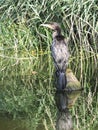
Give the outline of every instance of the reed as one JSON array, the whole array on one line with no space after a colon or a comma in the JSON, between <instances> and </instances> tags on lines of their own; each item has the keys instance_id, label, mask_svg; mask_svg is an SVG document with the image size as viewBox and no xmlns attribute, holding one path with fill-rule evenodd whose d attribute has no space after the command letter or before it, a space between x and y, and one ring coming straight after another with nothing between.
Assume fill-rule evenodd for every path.
<instances>
[{"instance_id":1,"label":"reed","mask_svg":"<svg viewBox=\"0 0 98 130\"><path fill-rule=\"evenodd\" d=\"M0 112L10 115L15 118L23 117L32 118L34 122L35 120L36 128L40 120L44 119L42 122L46 129L50 130L54 128L54 124L56 117L56 108L54 100L54 95L55 91L54 84L54 69L52 60L50 52L50 47L52 39L50 30L40 27L40 24L45 23L49 23L50 21L54 21L60 23L63 33L67 39L70 52L71 56L69 62L69 66L73 71L81 82L82 87L84 87L84 91L79 99L76 104L71 111L73 116L74 123L74 127L78 130L93 130L97 124L98 114L98 93L97 95L98 87L98 83L97 79L98 75L97 72L98 60L98 45L97 41L98 37L98 23L97 19L98 13L98 4L97 0L80 0L48 0L33 0L18 0L15 1L11 0L3 0L0 4L0 61L0 90Z\"/></svg>"}]
</instances>

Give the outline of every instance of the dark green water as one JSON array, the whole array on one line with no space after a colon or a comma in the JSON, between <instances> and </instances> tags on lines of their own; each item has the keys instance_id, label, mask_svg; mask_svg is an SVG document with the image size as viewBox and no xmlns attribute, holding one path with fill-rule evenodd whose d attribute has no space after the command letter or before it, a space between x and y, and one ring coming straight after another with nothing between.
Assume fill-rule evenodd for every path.
<instances>
[{"instance_id":1,"label":"dark green water","mask_svg":"<svg viewBox=\"0 0 98 130\"><path fill-rule=\"evenodd\" d=\"M37 128L34 128L32 123L25 120L21 120L15 119L15 120L4 117L0 117L0 130L44 130L43 126L39 124Z\"/></svg>"}]
</instances>

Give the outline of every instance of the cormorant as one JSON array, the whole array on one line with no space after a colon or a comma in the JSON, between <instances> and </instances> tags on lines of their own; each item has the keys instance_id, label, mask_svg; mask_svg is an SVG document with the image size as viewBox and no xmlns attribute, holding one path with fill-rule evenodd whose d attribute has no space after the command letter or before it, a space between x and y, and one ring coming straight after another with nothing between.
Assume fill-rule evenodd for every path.
<instances>
[{"instance_id":1,"label":"cormorant","mask_svg":"<svg viewBox=\"0 0 98 130\"><path fill-rule=\"evenodd\" d=\"M53 30L54 31L53 34L53 41L51 47L51 51L52 55L55 65L56 69L57 83L57 89L59 90L63 90L66 86L66 77L65 72L68 62L69 57L69 53L66 41L65 42L65 37L62 35L60 26L58 25L60 24L55 23L52 23L48 24L41 24L41 26L44 26L49 28Z\"/></svg>"}]
</instances>

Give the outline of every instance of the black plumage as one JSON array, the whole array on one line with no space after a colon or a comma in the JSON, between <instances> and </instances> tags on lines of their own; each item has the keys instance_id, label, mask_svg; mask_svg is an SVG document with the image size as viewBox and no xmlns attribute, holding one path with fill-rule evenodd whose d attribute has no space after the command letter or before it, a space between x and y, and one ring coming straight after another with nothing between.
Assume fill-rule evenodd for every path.
<instances>
[{"instance_id":1,"label":"black plumage","mask_svg":"<svg viewBox=\"0 0 98 130\"><path fill-rule=\"evenodd\" d=\"M43 24L41 25L49 28L53 30L54 31L53 34L53 41L51 47L51 53L55 64L56 70L57 82L58 86L57 84L57 89L60 89L61 90L65 88L66 86L66 79L65 72L68 62L69 57L69 53L68 49L67 44L63 35L62 35L60 26L56 23L52 23L48 24Z\"/></svg>"}]
</instances>

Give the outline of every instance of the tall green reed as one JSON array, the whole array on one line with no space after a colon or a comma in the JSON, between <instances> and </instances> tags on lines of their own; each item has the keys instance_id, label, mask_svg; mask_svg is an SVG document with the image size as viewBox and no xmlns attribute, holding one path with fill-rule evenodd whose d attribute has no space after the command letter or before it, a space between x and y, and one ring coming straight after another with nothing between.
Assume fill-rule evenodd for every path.
<instances>
[{"instance_id":1,"label":"tall green reed","mask_svg":"<svg viewBox=\"0 0 98 130\"><path fill-rule=\"evenodd\" d=\"M14 117L22 115L27 115L28 119L34 117L35 122L37 122L44 117L45 130L48 122L45 117L46 115L53 128L52 122L55 121L56 113L56 107L54 101L54 83L53 79L54 77L53 73L54 71L53 64L50 52L50 46L52 41L51 34L50 30L41 28L40 25L42 23L47 23L53 21L60 23L64 35L68 43L69 48L71 56L69 62L69 66L75 73L78 78L81 82L82 87L84 87L84 92L78 101L75 107L71 110L74 117L75 114L74 122L76 129L87 129L89 130L91 125L95 124L98 117L98 113L97 110L98 106L97 102L98 100L97 90L98 85L97 76L98 76L97 71L98 46L97 44L98 34L98 21L97 17L98 13L98 4L96 0L91 1L89 0L85 1L85 0L79 1L81 0L66 0L44 1L34 0L36 1L28 0L30 1L22 0L18 1L8 0L3 0L0 4L0 41L0 66L1 70L0 75L0 79L2 79L0 82L1 89L0 100L1 104L0 110L7 112L13 115Z\"/></svg>"}]
</instances>

